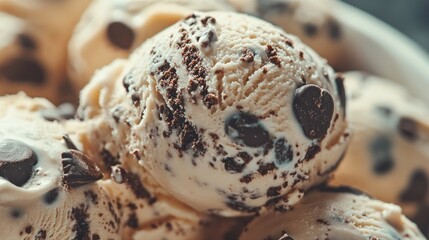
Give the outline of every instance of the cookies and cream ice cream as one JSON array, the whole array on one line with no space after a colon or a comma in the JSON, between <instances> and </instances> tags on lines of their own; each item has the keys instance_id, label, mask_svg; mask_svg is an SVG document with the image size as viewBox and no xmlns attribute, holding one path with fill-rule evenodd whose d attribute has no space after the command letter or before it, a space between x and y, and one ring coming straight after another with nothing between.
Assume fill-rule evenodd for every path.
<instances>
[{"instance_id":1,"label":"cookies and cream ice cream","mask_svg":"<svg viewBox=\"0 0 429 240\"><path fill-rule=\"evenodd\" d=\"M338 169L333 180L334 184L347 184L361 189L382 200L400 205L407 216L418 224L424 234L429 236L429 121L429 111L425 103L416 98L402 86L387 80L378 78L364 73L350 72L345 75L346 79L345 83L348 95L348 115L354 132L349 149Z\"/></svg>"},{"instance_id":2,"label":"cookies and cream ice cream","mask_svg":"<svg viewBox=\"0 0 429 240\"><path fill-rule=\"evenodd\" d=\"M348 129L344 118L345 96L341 78L315 53L296 38L287 34L270 24L246 15L231 13L214 12L210 13L195 13L150 39L137 50L129 60L122 78L127 94L127 109L132 110L127 116L131 139L129 152L134 154L144 168L171 194L186 204L202 212L231 216L252 214L266 208L285 210L300 200L306 189L325 180L335 168L345 149L348 137Z\"/></svg>"},{"instance_id":3,"label":"cookies and cream ice cream","mask_svg":"<svg viewBox=\"0 0 429 240\"><path fill-rule=\"evenodd\" d=\"M406 239L421 240L426 239L419 231L414 223L409 220L403 215L399 206L373 199L353 189L346 187L327 187L314 191L305 196L304 199L291 210L284 213L269 213L255 218L244 230L239 239L244 240L276 239L280 240L307 239L338 239L359 240L378 239L389 240Z\"/></svg>"},{"instance_id":4,"label":"cookies and cream ice cream","mask_svg":"<svg viewBox=\"0 0 429 240\"><path fill-rule=\"evenodd\" d=\"M49 107L49 103L40 99L31 100L22 96L16 96L14 108L6 105L14 96L0 98L0 105L5 111L0 112L0 123L2 127L0 131L0 215L3 222L0 226L0 233L4 239L118 239L119 227L115 220L116 209L111 207L112 203L101 186L92 183L103 177L98 167L93 164L86 155L77 149L81 145L68 136L66 130L57 121L51 122L39 117L37 108Z\"/></svg>"},{"instance_id":5,"label":"cookies and cream ice cream","mask_svg":"<svg viewBox=\"0 0 429 240\"><path fill-rule=\"evenodd\" d=\"M132 191L127 194L123 199L131 199L134 205L143 207L134 212L134 228L128 235L136 239L205 239L228 239L227 236L237 236L240 228L248 219L225 219L206 215L198 212L174 198L171 194L160 186L146 170L139 165L135 155L129 152L130 127L126 97L126 92L122 84L122 79L126 73L127 60L119 59L98 71L90 82L82 91L78 115L82 122L70 121L65 125L74 130L80 141L84 143L85 152L99 165L103 172L116 182L120 183L126 186L131 186Z\"/></svg>"},{"instance_id":6,"label":"cookies and cream ice cream","mask_svg":"<svg viewBox=\"0 0 429 240\"><path fill-rule=\"evenodd\" d=\"M193 10L206 11L223 10L227 11L233 8L224 0L114 0L94 0L81 19L75 30L74 34L69 45L69 72L73 79L73 86L78 90L82 89L85 84L89 81L96 70L108 64L116 58L128 57L132 50L141 45L142 42L191 13Z\"/></svg>"}]
</instances>

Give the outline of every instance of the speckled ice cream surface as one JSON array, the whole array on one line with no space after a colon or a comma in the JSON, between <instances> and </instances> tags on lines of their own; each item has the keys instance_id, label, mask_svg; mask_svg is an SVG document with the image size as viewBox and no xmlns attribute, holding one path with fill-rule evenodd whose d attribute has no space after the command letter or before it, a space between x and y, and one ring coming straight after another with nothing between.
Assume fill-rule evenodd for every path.
<instances>
[{"instance_id":1,"label":"speckled ice cream surface","mask_svg":"<svg viewBox=\"0 0 429 240\"><path fill-rule=\"evenodd\" d=\"M217 218L199 213L176 199L161 187L145 169L141 167L133 154L128 151L130 132L130 126L127 112L130 106L126 100L126 92L122 85L122 80L126 72L127 60L119 59L101 69L84 89L81 94L78 116L83 122L75 121L69 122L68 127L75 130L80 139L84 144L84 149L108 176L114 181L132 190L122 195L122 202L127 201L138 208L130 214L124 214L125 223L130 226L127 234L134 239L152 239L156 240L177 239L204 239L208 238L216 240L226 239L225 236L236 236L247 219L229 219Z\"/></svg>"},{"instance_id":2,"label":"speckled ice cream surface","mask_svg":"<svg viewBox=\"0 0 429 240\"><path fill-rule=\"evenodd\" d=\"M186 16L190 14L193 10L206 11L222 10L227 11L232 9L226 0L113 0L94 0L84 14L76 28L72 38L69 44L69 72L73 79L72 84L78 91L89 81L96 70L108 64L115 59L126 57L137 47L147 39Z\"/></svg>"},{"instance_id":3,"label":"speckled ice cream surface","mask_svg":"<svg viewBox=\"0 0 429 240\"><path fill-rule=\"evenodd\" d=\"M384 201L391 202L399 205L404 209L404 213L419 226L425 235L429 237L429 127L429 114L428 107L403 87L390 81L359 72L350 72L345 75L345 83L349 100L348 115L354 132L349 149L333 180L334 184L347 184L358 188Z\"/></svg>"},{"instance_id":4,"label":"speckled ice cream surface","mask_svg":"<svg viewBox=\"0 0 429 240\"><path fill-rule=\"evenodd\" d=\"M166 190L185 203L200 211L230 216L252 214L266 208L285 210L300 200L306 189L325 180L335 168L345 149L348 136L348 129L344 117L345 98L341 79L320 57L294 37L263 21L241 14L214 12L210 13L196 13L164 31L144 44L131 57L123 83L128 93L129 104L133 104L129 122L131 129L131 151L139 158L140 162Z\"/></svg>"},{"instance_id":5,"label":"speckled ice cream surface","mask_svg":"<svg viewBox=\"0 0 429 240\"><path fill-rule=\"evenodd\" d=\"M412 239L426 239L419 231L414 223L409 220L403 215L399 206L372 199L366 195L347 187L325 187L310 193L298 204L290 211L283 213L270 213L255 218L244 230L239 240L257 240L261 239L278 240L311 239L327 239L376 240L380 239L387 240Z\"/></svg>"}]
</instances>

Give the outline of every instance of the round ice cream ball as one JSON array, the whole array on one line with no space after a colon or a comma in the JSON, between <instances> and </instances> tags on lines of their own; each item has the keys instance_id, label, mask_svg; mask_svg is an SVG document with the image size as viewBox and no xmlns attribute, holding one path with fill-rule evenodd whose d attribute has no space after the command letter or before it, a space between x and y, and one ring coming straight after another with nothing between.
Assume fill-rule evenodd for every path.
<instances>
[{"instance_id":1,"label":"round ice cream ball","mask_svg":"<svg viewBox=\"0 0 429 240\"><path fill-rule=\"evenodd\" d=\"M45 97L57 104L66 101L73 100L73 95L66 79L66 66L67 54L66 47L73 28L85 6L88 4L89 0L77 1L68 0L62 1L33 1L31 2L19 0L5 0L0 2L0 50L0 95L13 94L19 91L25 91L28 95L36 97Z\"/></svg>"},{"instance_id":2,"label":"round ice cream ball","mask_svg":"<svg viewBox=\"0 0 429 240\"><path fill-rule=\"evenodd\" d=\"M138 164L135 156L128 151L130 131L128 120L126 92L122 85L122 80L126 73L127 60L119 59L98 71L88 85L82 90L78 114L82 122L74 121L66 122L68 129L72 129L82 143L86 153L99 165L106 175L110 175L112 180L126 186L131 186L131 191L122 195L120 202L129 202L122 205L131 204L139 208L131 215L124 213L127 223L133 223L134 228L129 230L127 235L135 239L152 239L156 240L177 239L187 240L192 239L212 239L216 240L227 239L226 236L238 236L240 228L246 223L247 219L226 219L209 216L199 213L180 202L160 186L147 171ZM118 196L117 190L113 196Z\"/></svg>"},{"instance_id":3,"label":"round ice cream ball","mask_svg":"<svg viewBox=\"0 0 429 240\"><path fill-rule=\"evenodd\" d=\"M304 239L344 239L357 240L380 239L390 240L405 239L426 239L419 231L414 223L409 220L403 215L399 206L373 199L353 189L346 187L326 187L314 191L305 196L292 210L284 213L269 213L257 217L246 227L239 239L242 240L253 240L266 239L281 240Z\"/></svg>"},{"instance_id":4,"label":"round ice cream ball","mask_svg":"<svg viewBox=\"0 0 429 240\"><path fill-rule=\"evenodd\" d=\"M359 72L346 73L345 84L349 99L347 112L354 132L349 149L333 180L334 184L347 184L363 190L386 202L392 202L401 206L407 216L418 224L424 234L429 235L429 175L429 111L427 106L421 101L415 97L403 87L395 83Z\"/></svg>"},{"instance_id":5,"label":"round ice cream ball","mask_svg":"<svg viewBox=\"0 0 429 240\"><path fill-rule=\"evenodd\" d=\"M69 44L69 71L72 78L75 89L80 90L89 81L96 70L101 67L108 64L114 59L122 57L127 57L129 53L147 39L191 13L194 10L206 11L211 10L229 10L232 8L223 0L211 0L209 1L193 0L104 0L95 0L87 10L76 28L73 36Z\"/></svg>"},{"instance_id":6,"label":"round ice cream ball","mask_svg":"<svg viewBox=\"0 0 429 240\"><path fill-rule=\"evenodd\" d=\"M180 200L200 211L229 216L252 214L266 208L286 210L303 196L305 190L324 181L335 168L346 146L348 135L347 123L344 118L344 92L342 81L320 57L297 39L268 23L246 15L231 13L214 12L193 14L149 40L135 52L129 61L123 83L128 93L128 104L131 111L126 118L132 131L130 151L164 188Z\"/></svg>"},{"instance_id":7,"label":"round ice cream ball","mask_svg":"<svg viewBox=\"0 0 429 240\"><path fill-rule=\"evenodd\" d=\"M296 35L305 43L314 49L318 54L327 59L329 64L335 67L343 62L341 55L343 48L343 36L344 32L341 25L336 18L332 9L335 4L335 0L244 0L228 0L238 11L256 16L272 23L282 28L287 32Z\"/></svg>"}]
</instances>

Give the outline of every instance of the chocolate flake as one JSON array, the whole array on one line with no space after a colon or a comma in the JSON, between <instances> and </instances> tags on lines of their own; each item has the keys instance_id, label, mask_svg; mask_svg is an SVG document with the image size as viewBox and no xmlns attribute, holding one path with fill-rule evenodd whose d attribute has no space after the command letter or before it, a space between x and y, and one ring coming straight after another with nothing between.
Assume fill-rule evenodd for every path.
<instances>
[{"instance_id":1,"label":"chocolate flake","mask_svg":"<svg viewBox=\"0 0 429 240\"><path fill-rule=\"evenodd\" d=\"M72 208L71 214L71 218L75 223L72 228L72 231L76 234L73 240L79 240L90 239L90 226L88 221L90 220L89 218L88 207L83 204L80 205L80 206Z\"/></svg>"},{"instance_id":2,"label":"chocolate flake","mask_svg":"<svg viewBox=\"0 0 429 240\"><path fill-rule=\"evenodd\" d=\"M304 159L306 160L310 160L314 158L321 150L320 146L318 145L313 145L309 147L308 148Z\"/></svg>"},{"instance_id":3,"label":"chocolate flake","mask_svg":"<svg viewBox=\"0 0 429 240\"><path fill-rule=\"evenodd\" d=\"M127 176L127 183L130 187L133 192L137 198L142 199L149 199L153 198L149 192L143 185L138 174L132 173L128 173Z\"/></svg>"},{"instance_id":4,"label":"chocolate flake","mask_svg":"<svg viewBox=\"0 0 429 240\"><path fill-rule=\"evenodd\" d=\"M293 159L293 153L292 146L288 144L285 138L281 138L277 140L275 144L275 153L276 163L280 165L291 162Z\"/></svg>"},{"instance_id":5,"label":"chocolate flake","mask_svg":"<svg viewBox=\"0 0 429 240\"><path fill-rule=\"evenodd\" d=\"M64 134L66 135L63 135L63 138L65 142L68 149L77 150L78 150L78 149L74 143L71 139L69 135L68 134Z\"/></svg>"}]
</instances>

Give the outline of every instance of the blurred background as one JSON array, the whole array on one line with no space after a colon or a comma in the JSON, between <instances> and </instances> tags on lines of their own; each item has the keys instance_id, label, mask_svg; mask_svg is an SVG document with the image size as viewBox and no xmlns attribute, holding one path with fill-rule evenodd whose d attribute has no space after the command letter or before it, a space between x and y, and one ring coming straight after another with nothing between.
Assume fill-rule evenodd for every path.
<instances>
[{"instance_id":1,"label":"blurred background","mask_svg":"<svg viewBox=\"0 0 429 240\"><path fill-rule=\"evenodd\" d=\"M343 0L343 1L359 8L371 14L393 26L395 28L411 38L419 44L429 53L429 0L356 0Z\"/></svg>"}]
</instances>

